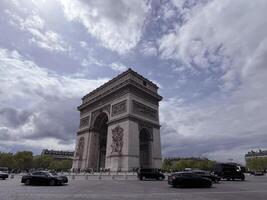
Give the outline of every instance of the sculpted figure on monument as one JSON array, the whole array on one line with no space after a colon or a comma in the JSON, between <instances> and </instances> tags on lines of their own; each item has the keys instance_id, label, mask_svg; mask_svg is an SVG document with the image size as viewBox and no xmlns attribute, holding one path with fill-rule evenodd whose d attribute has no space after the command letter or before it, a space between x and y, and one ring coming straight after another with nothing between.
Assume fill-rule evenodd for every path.
<instances>
[{"instance_id":1,"label":"sculpted figure on monument","mask_svg":"<svg viewBox=\"0 0 267 200\"><path fill-rule=\"evenodd\" d=\"M84 146L84 137L81 137L79 140L78 147L77 148L75 157L79 157L77 158L82 159Z\"/></svg>"},{"instance_id":2,"label":"sculpted figure on monument","mask_svg":"<svg viewBox=\"0 0 267 200\"><path fill-rule=\"evenodd\" d=\"M114 129L112 129L112 143L111 148L112 146L112 152L110 153L116 152L121 153L123 145L123 127L122 129L119 125Z\"/></svg>"}]
</instances>

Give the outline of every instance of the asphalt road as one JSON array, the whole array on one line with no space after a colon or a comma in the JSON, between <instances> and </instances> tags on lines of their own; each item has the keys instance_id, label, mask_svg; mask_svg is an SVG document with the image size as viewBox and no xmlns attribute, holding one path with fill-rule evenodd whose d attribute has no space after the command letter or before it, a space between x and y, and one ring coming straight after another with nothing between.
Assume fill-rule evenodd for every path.
<instances>
[{"instance_id":1,"label":"asphalt road","mask_svg":"<svg viewBox=\"0 0 267 200\"><path fill-rule=\"evenodd\" d=\"M260 176L256 177L252 176L246 176L247 180L243 182L241 181L223 181L218 184L214 184L212 188L187 189L175 188L170 187L167 183L167 181L140 181L135 179L121 180L90 180L80 179L70 180L69 184L62 186L26 186L20 183L20 179L19 178L4 180L0 180L0 200L35 200L50 199L54 200L61 199L67 200L72 199L97 199L101 200L112 199L116 200L129 199L151 199L156 200L160 199L199 200L224 200L228 199L235 200L267 200L267 176Z\"/></svg>"}]
</instances>

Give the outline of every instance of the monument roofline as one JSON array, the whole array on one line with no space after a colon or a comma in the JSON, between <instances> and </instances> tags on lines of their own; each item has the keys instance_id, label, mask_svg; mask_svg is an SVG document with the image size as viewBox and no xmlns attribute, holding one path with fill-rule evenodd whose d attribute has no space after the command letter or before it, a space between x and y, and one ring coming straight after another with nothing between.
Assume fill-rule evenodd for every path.
<instances>
[{"instance_id":1,"label":"monument roofline","mask_svg":"<svg viewBox=\"0 0 267 200\"><path fill-rule=\"evenodd\" d=\"M157 96L159 96L157 91L158 87L157 85L152 82L136 72L129 68L129 69L123 72L117 76L99 87L87 94L83 97L82 98L83 103L90 101L96 97L105 93L108 93L111 89L116 87L122 83L122 82L129 81L137 83L140 86L151 93ZM161 99L161 98L162 97L158 98Z\"/></svg>"}]
</instances>

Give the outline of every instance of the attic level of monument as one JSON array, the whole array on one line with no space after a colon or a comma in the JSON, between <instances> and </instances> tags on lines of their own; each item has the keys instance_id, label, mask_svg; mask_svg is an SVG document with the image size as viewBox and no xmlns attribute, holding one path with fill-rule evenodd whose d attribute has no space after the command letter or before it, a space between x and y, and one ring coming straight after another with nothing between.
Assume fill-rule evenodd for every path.
<instances>
[{"instance_id":1,"label":"attic level of monument","mask_svg":"<svg viewBox=\"0 0 267 200\"><path fill-rule=\"evenodd\" d=\"M82 104L77 108L80 110L85 107L89 104L93 103L119 90L128 86L132 88L132 91L137 90L147 97L145 98L151 98L155 100L155 102L159 102L162 98L158 93L158 86L149 80L145 78L136 72L129 68L128 70L120 74L116 77L112 79L98 88L86 95L82 98Z\"/></svg>"}]
</instances>

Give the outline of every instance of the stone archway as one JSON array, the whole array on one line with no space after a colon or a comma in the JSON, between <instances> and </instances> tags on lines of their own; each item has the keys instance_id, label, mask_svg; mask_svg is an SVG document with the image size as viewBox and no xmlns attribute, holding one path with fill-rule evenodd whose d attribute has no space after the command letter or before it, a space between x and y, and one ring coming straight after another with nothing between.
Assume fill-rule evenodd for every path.
<instances>
[{"instance_id":1,"label":"stone archway","mask_svg":"<svg viewBox=\"0 0 267 200\"><path fill-rule=\"evenodd\" d=\"M78 107L80 114L80 125L77 134L76 146L79 146L79 138L84 137L84 150L82 160L77 155L73 160L73 169L80 168L83 170L89 169L98 170L101 168L109 169L111 171L131 171L141 167L160 168L162 164L159 114L159 103L162 99L158 92L157 85L131 69L127 70L116 77L82 97L82 103ZM76 151L80 151L81 148L76 148Z\"/></svg>"},{"instance_id":2,"label":"stone archway","mask_svg":"<svg viewBox=\"0 0 267 200\"><path fill-rule=\"evenodd\" d=\"M152 138L149 132L146 128L142 128L139 134L139 148L140 168L150 168L152 165L152 145Z\"/></svg>"},{"instance_id":3,"label":"stone archway","mask_svg":"<svg viewBox=\"0 0 267 200\"><path fill-rule=\"evenodd\" d=\"M96 143L94 151L96 153L95 160L95 166L97 171L98 171L105 168L106 155L107 143L107 136L108 126L107 121L108 123L108 117L106 113L105 112L101 112L96 118L93 124L94 129L96 137L94 142Z\"/></svg>"}]
</instances>

